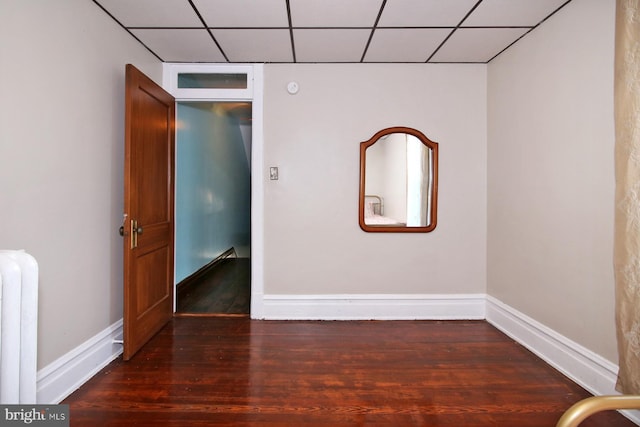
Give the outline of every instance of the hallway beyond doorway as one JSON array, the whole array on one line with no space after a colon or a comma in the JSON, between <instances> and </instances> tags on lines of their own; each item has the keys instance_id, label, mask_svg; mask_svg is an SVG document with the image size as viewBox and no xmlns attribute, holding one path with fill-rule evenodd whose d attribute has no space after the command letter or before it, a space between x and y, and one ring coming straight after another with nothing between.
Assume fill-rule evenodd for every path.
<instances>
[{"instance_id":1,"label":"hallway beyond doorway","mask_svg":"<svg viewBox=\"0 0 640 427\"><path fill-rule=\"evenodd\" d=\"M186 285L183 290L179 285L177 293L177 306L176 315L239 315L248 316L250 311L251 265L250 258L224 258L202 276Z\"/></svg>"}]
</instances>

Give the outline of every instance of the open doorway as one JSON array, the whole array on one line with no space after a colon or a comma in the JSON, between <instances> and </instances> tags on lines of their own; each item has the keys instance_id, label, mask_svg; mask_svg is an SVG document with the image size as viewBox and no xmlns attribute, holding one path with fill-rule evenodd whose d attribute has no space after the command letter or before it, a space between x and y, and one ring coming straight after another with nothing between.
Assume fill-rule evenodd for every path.
<instances>
[{"instance_id":1,"label":"open doorway","mask_svg":"<svg viewBox=\"0 0 640 427\"><path fill-rule=\"evenodd\" d=\"M252 102L190 101L179 101L177 105L176 162L175 269L177 286L176 291L176 314L235 315L249 315L251 295L251 200Z\"/></svg>"}]
</instances>

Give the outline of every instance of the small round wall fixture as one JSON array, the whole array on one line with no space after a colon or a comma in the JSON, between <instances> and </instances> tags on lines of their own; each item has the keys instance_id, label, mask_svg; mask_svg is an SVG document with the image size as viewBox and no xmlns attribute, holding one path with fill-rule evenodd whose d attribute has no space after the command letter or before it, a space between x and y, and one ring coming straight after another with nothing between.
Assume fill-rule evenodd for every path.
<instances>
[{"instance_id":1,"label":"small round wall fixture","mask_svg":"<svg viewBox=\"0 0 640 427\"><path fill-rule=\"evenodd\" d=\"M299 86L297 82L291 81L293 82L289 82L287 86L287 90L289 94L293 95L297 93L299 89Z\"/></svg>"}]
</instances>

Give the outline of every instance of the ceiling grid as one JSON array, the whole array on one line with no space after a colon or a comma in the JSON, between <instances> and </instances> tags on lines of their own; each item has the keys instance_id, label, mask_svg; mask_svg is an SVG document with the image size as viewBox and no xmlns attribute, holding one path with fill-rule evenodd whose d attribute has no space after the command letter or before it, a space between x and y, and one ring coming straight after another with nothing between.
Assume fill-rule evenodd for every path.
<instances>
[{"instance_id":1,"label":"ceiling grid","mask_svg":"<svg viewBox=\"0 0 640 427\"><path fill-rule=\"evenodd\" d=\"M163 62L266 63L487 63L549 18L572 0L189 0L92 0L105 12Z\"/></svg>"}]
</instances>

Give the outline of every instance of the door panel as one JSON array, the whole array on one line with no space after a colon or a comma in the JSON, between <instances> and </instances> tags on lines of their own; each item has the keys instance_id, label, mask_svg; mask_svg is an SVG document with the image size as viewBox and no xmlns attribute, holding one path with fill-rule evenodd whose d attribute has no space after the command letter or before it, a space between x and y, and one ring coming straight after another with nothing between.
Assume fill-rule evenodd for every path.
<instances>
[{"instance_id":1,"label":"door panel","mask_svg":"<svg viewBox=\"0 0 640 427\"><path fill-rule=\"evenodd\" d=\"M128 360L157 332L173 317L173 305L174 201L175 99L129 63L126 68L125 157L125 215L128 222L125 226L124 259L124 359Z\"/></svg>"}]
</instances>

